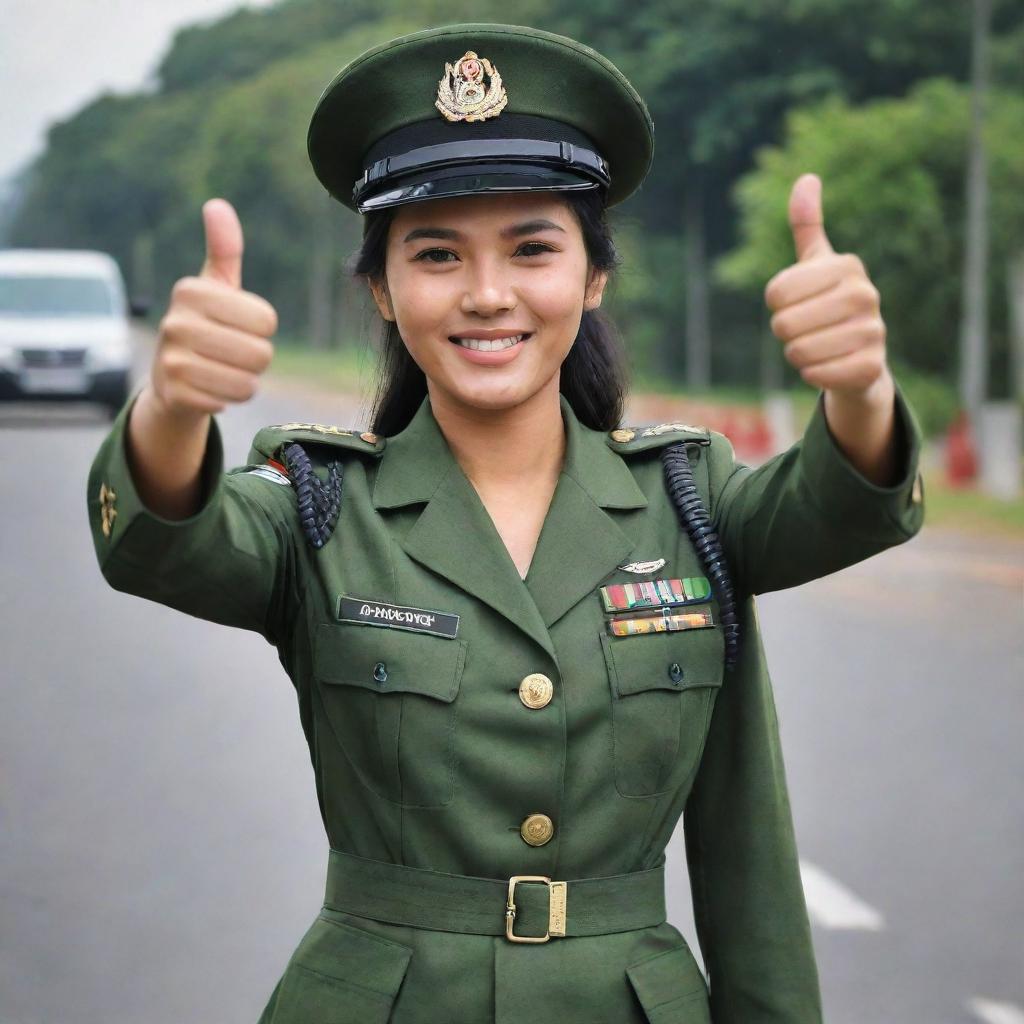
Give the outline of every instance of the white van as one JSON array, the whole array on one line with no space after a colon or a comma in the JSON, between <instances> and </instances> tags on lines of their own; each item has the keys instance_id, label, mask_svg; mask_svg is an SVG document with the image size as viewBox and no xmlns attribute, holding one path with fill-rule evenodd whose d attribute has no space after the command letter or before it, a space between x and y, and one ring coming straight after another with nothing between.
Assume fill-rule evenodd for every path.
<instances>
[{"instance_id":1,"label":"white van","mask_svg":"<svg viewBox=\"0 0 1024 1024\"><path fill-rule=\"evenodd\" d=\"M113 416L123 406L131 390L130 315L143 316L147 307L141 303L127 304L124 282L116 261L107 253L91 250L49 249L0 249L0 400L101 402Z\"/></svg>"}]
</instances>

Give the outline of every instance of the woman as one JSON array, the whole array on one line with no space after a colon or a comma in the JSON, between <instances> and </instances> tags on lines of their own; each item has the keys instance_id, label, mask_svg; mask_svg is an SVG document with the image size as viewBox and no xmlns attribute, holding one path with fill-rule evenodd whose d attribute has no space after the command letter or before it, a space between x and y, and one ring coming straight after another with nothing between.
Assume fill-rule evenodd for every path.
<instances>
[{"instance_id":1,"label":"woman","mask_svg":"<svg viewBox=\"0 0 1024 1024\"><path fill-rule=\"evenodd\" d=\"M200 276L176 284L149 381L121 412L91 467L88 502L98 560L110 585L205 618L260 632L273 645L295 686L330 847L325 901L270 996L261 1022L695 1022L820 1021L821 1008L773 705L753 595L819 577L912 537L921 527L918 425L866 333L872 290L854 258L833 254L802 192L791 210L800 261L769 284L774 329L826 387L802 440L754 471L736 461L724 435L683 423L620 427L625 382L617 342L597 310L616 259L603 212L638 188L650 164L654 132L643 100L610 61L571 39L519 26L464 24L404 35L362 55L341 71L319 100L309 130L309 153L318 178L338 200L367 217L356 263L386 324L384 371L370 431L315 424L280 424L258 432L246 464L225 472L216 411L250 397L270 357L276 316L264 299L241 290L241 227L227 203L206 203L207 261ZM681 933L664 918L664 849L681 815L706 983Z\"/></svg>"}]
</instances>

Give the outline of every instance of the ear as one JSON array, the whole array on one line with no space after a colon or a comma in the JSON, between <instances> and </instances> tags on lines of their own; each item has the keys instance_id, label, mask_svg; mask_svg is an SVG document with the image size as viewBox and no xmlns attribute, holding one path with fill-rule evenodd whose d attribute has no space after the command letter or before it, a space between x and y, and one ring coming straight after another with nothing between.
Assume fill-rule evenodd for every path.
<instances>
[{"instance_id":1,"label":"ear","mask_svg":"<svg viewBox=\"0 0 1024 1024\"><path fill-rule=\"evenodd\" d=\"M608 279L609 275L607 271L597 270L596 268L591 271L590 279L585 294L584 309L592 309L600 306L604 289Z\"/></svg>"},{"instance_id":2,"label":"ear","mask_svg":"<svg viewBox=\"0 0 1024 1024\"><path fill-rule=\"evenodd\" d=\"M394 322L395 317L390 300L390 296L387 287L386 278L378 279L368 278L368 285L374 300L383 319Z\"/></svg>"}]
</instances>

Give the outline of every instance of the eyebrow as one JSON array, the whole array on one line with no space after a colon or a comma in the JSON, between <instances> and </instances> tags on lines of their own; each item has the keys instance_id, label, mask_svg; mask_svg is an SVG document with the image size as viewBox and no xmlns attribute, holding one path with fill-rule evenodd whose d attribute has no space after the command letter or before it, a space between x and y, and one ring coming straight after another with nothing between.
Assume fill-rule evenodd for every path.
<instances>
[{"instance_id":1,"label":"eyebrow","mask_svg":"<svg viewBox=\"0 0 1024 1024\"><path fill-rule=\"evenodd\" d=\"M504 238L513 238L545 230L556 230L564 233L564 229L550 220L541 218L505 227L499 234ZM413 230L404 237L403 244L422 238L447 239L454 240L464 240L464 236L454 229L437 227L421 227Z\"/></svg>"}]
</instances>

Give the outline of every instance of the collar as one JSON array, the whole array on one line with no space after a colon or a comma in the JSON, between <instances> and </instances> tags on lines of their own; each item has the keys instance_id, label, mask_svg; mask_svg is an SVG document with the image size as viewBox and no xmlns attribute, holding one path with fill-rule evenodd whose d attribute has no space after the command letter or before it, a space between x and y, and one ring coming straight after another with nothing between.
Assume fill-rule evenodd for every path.
<instances>
[{"instance_id":1,"label":"collar","mask_svg":"<svg viewBox=\"0 0 1024 1024\"><path fill-rule=\"evenodd\" d=\"M373 503L376 509L395 508L416 502L426 503L400 542L408 555L493 608L555 658L550 628L562 615L595 590L635 548L633 531L624 530L615 510L646 508L648 501L623 458L607 446L604 433L581 425L563 395L560 401L566 436L566 456L526 578L522 579L477 492L460 467L435 419L427 395L405 430L387 439L374 484Z\"/></svg>"},{"instance_id":2,"label":"collar","mask_svg":"<svg viewBox=\"0 0 1024 1024\"><path fill-rule=\"evenodd\" d=\"M449 473L461 469L433 414L429 395L425 395L411 420L402 431L388 438L380 463L373 490L374 508L394 508L417 502L428 502ZM573 479L595 504L604 508L631 509L647 507L648 501L623 458L608 447L605 433L590 428L581 423L564 395L560 394L559 399L566 440L565 459L562 472Z\"/></svg>"}]
</instances>

